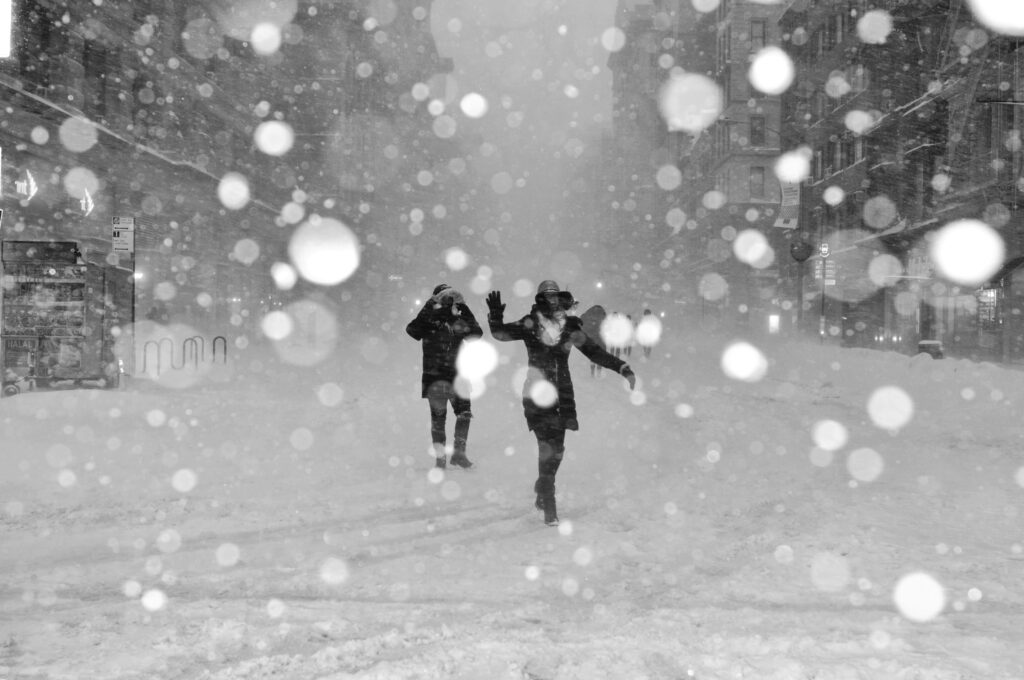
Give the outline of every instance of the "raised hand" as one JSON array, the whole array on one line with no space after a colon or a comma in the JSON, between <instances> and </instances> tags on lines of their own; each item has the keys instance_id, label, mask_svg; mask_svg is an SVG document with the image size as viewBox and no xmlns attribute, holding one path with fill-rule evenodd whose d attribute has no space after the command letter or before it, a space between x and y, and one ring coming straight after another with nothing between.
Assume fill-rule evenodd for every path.
<instances>
[{"instance_id":1,"label":"raised hand","mask_svg":"<svg viewBox=\"0 0 1024 680\"><path fill-rule=\"evenodd\" d=\"M636 377L634 373L628 364L624 364L620 370L620 374L628 381L630 389L633 390L635 389Z\"/></svg>"},{"instance_id":2,"label":"raised hand","mask_svg":"<svg viewBox=\"0 0 1024 680\"><path fill-rule=\"evenodd\" d=\"M486 301L489 311L492 316L500 317L503 313L506 305L502 303L501 296L499 291L491 291L487 296Z\"/></svg>"}]
</instances>

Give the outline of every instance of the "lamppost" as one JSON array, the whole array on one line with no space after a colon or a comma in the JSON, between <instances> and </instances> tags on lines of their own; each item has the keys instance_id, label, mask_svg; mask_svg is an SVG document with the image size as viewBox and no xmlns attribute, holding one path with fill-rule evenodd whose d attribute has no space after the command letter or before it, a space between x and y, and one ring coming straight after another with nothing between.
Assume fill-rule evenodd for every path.
<instances>
[{"instance_id":1,"label":"lamppost","mask_svg":"<svg viewBox=\"0 0 1024 680\"><path fill-rule=\"evenodd\" d=\"M810 257L813 252L813 246L801 237L800 240L793 242L790 247L790 253L792 257L799 265L799 270L797 294L797 327L802 329L803 323L803 313L804 263Z\"/></svg>"}]
</instances>

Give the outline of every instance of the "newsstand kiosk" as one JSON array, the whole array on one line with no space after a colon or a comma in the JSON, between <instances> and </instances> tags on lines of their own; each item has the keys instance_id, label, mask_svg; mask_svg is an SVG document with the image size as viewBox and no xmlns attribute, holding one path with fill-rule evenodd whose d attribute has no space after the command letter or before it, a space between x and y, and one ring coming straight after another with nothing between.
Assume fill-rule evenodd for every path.
<instances>
[{"instance_id":1,"label":"newsstand kiosk","mask_svg":"<svg viewBox=\"0 0 1024 680\"><path fill-rule=\"evenodd\" d=\"M130 320L130 272L108 265L83 262L77 242L1 241L0 247L0 384L4 396L15 395L22 391L67 386L115 387L118 383L120 372L113 345L116 326L125 326Z\"/></svg>"}]
</instances>

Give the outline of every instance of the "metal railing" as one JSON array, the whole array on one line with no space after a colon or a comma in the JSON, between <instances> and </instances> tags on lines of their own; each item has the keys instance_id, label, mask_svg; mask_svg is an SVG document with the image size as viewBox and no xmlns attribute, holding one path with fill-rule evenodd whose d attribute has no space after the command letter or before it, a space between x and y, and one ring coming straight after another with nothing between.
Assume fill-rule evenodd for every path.
<instances>
[{"instance_id":1,"label":"metal railing","mask_svg":"<svg viewBox=\"0 0 1024 680\"><path fill-rule=\"evenodd\" d=\"M158 340L149 340L144 343L142 351L142 375L149 374L149 362L151 354L155 354L155 376L159 376L164 367L164 349L167 349L167 367L171 370L183 370L191 364L193 370L198 370L201 363L205 363L207 358L207 345L205 337L196 334L181 341L181 354L176 354L175 339L168 336L164 336ZM219 346L221 349L220 355L223 364L227 364L227 342L225 336L215 336L210 344L210 363L216 364ZM155 348L155 352L150 351Z\"/></svg>"}]
</instances>

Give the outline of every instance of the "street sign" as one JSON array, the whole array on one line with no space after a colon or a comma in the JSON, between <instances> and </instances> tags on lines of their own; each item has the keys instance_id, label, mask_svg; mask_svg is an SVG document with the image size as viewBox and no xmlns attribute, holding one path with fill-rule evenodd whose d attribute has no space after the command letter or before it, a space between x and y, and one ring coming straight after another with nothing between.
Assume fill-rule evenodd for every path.
<instances>
[{"instance_id":1,"label":"street sign","mask_svg":"<svg viewBox=\"0 0 1024 680\"><path fill-rule=\"evenodd\" d=\"M135 217L112 217L112 248L113 252L134 252L134 241Z\"/></svg>"},{"instance_id":2,"label":"street sign","mask_svg":"<svg viewBox=\"0 0 1024 680\"><path fill-rule=\"evenodd\" d=\"M819 249L821 257L826 258L828 257L830 252L830 247L828 242L822 242Z\"/></svg>"}]
</instances>

